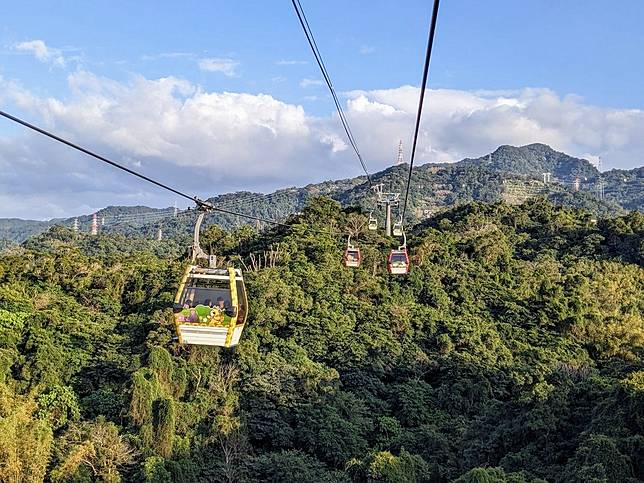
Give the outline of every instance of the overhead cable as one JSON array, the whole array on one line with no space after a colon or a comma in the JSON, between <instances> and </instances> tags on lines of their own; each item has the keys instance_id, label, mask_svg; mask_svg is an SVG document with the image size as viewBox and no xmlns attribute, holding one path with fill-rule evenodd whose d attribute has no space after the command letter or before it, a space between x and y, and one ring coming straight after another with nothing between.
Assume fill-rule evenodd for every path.
<instances>
[{"instance_id":1,"label":"overhead cable","mask_svg":"<svg viewBox=\"0 0 644 483\"><path fill-rule=\"evenodd\" d=\"M326 84L331 94L341 122L349 142L355 153L358 159L370 185L372 185L371 176L361 155L354 137L335 90L332 83L311 29L303 9L299 0L292 0L293 6L311 49L322 74Z\"/></svg>"},{"instance_id":2,"label":"overhead cable","mask_svg":"<svg viewBox=\"0 0 644 483\"><path fill-rule=\"evenodd\" d=\"M188 199L197 204L199 208L241 217L280 226L289 227L290 225L285 224L272 220L245 214L217 207L211 203L199 199L151 178L126 167L119 163L91 151L67 140L61 137L12 115L0 110L0 115L10 120L61 143L121 170L184 198Z\"/></svg>"},{"instance_id":3,"label":"overhead cable","mask_svg":"<svg viewBox=\"0 0 644 483\"><path fill-rule=\"evenodd\" d=\"M414 133L408 178L405 193L404 203L402 213L403 221L406 213L413 169L420 124L421 120L424 99L429 69L430 61L433 45L439 6L439 0L434 0L425 59L417 113Z\"/></svg>"}]
</instances>

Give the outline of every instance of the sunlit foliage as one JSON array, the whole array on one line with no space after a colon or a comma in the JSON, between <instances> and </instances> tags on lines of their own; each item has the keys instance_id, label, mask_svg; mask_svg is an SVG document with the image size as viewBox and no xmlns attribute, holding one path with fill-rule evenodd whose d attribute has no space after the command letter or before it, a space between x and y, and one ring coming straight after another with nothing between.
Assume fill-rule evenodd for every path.
<instances>
[{"instance_id":1,"label":"sunlit foliage","mask_svg":"<svg viewBox=\"0 0 644 483\"><path fill-rule=\"evenodd\" d=\"M644 319L644 216L637 212L595 224L586 212L560 208L542 200L514 207L503 204L467 204L415 226L409 238L413 266L409 277L391 278L385 271L386 252L398 242L364 230L360 214L326 198L317 198L287 228L271 228L260 235L246 227L234 235L212 225L205 229L204 246L220 255L220 261L245 265L251 312L241 345L233 350L179 346L174 336L170 308L183 263L174 240L166 251L114 236L82 237L60 227L0 257L0 481L255 481L332 482L345 481L444 482L635 481L644 479ZM363 248L362 268L349 270L340 263L346 240L338 234L349 226L358 232L352 239Z\"/></svg>"}]
</instances>

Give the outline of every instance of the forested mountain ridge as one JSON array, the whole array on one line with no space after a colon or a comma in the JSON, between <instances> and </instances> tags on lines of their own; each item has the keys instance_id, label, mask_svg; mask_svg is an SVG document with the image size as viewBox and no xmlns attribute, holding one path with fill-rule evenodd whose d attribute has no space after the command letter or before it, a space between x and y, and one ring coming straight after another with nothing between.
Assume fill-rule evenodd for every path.
<instances>
[{"instance_id":1,"label":"forested mountain ridge","mask_svg":"<svg viewBox=\"0 0 644 483\"><path fill-rule=\"evenodd\" d=\"M519 203L534 197L544 197L559 205L586 209L598 216L614 216L630 210L644 211L644 167L627 170L611 170L602 174L605 195L603 200L598 200L599 171L586 160L575 158L556 151L543 144L533 144L521 147L502 146L488 155L451 164L427 164L414 168L410 196L408 223L416 223L437 212L459 204L475 201L492 202L502 200L512 203ZM359 205L366 212L373 210L382 219L374 194L363 177L318 183L299 188L282 189L270 194L243 192L224 194L210 199L215 205L241 213L264 218L283 220L291 214L301 211L311 197L324 195L340 201L344 206ZM158 209L140 207L108 207L97 212L101 230L132 235L156 236L160 227L165 235L189 234L191 217L174 220L172 208ZM30 236L40 233L56 222L71 228L74 218L41 222L0 219L0 238L20 243ZM388 168L371 176L375 184L382 183L385 190L402 192L406 185L408 164ZM216 213L207 220L229 228L245 223L245 219ZM89 231L92 215L77 218L81 231ZM544 184L543 173L551 173L551 182Z\"/></svg>"},{"instance_id":2,"label":"forested mountain ridge","mask_svg":"<svg viewBox=\"0 0 644 483\"><path fill-rule=\"evenodd\" d=\"M345 240L331 233L365 223L365 217L329 199L312 199L290 228L278 227L259 233L242 226L233 234L213 225L204 229L203 245L248 267L246 274L251 312L242 342L234 352L205 347L180 348L173 339L170 306L183 263L180 247L171 240L135 240L105 233L94 237L57 227L0 257L0 480L7 481L273 481L290 482L387 481L630 482L644 480L644 270L644 215L638 212L594 222L588 212L558 207L540 199L523 205L469 203L447 211L415 227L409 241L413 265L409 277L391 278L383 263L392 241L368 231L357 237L364 254L362 269L350 270L340 264Z\"/></svg>"},{"instance_id":3,"label":"forested mountain ridge","mask_svg":"<svg viewBox=\"0 0 644 483\"><path fill-rule=\"evenodd\" d=\"M586 160L573 157L561 152L556 151L544 144L537 143L519 147L505 145L501 146L491 154L480 158L462 160L461 164L472 164L479 165L497 172L515 175L530 176L541 179L543 173L550 173L555 178L568 180L577 177L595 179L599 173L596 167Z\"/></svg>"}]
</instances>

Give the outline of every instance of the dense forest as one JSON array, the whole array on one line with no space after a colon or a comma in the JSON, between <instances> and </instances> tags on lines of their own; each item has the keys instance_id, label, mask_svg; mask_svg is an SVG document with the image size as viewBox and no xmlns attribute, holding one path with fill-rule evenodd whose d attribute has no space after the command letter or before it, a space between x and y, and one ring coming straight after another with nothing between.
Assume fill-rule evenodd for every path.
<instances>
[{"instance_id":1,"label":"dense forest","mask_svg":"<svg viewBox=\"0 0 644 483\"><path fill-rule=\"evenodd\" d=\"M408 277L387 276L384 260L394 241L365 230L365 215L327 198L315 198L290 224L258 233L246 225L230 232L212 224L204 229L202 245L244 267L251 310L242 343L234 349L178 346L173 332L170 307L185 260L183 239L154 241L111 234L90 237L59 226L6 251L0 258L0 480L10 482L64 481L431 482L632 482L644 480L644 215L638 212L596 222L589 213L537 200L521 205L468 203L444 212L416 226L409 240L413 266ZM346 226L358 232L364 260L361 269L347 269L341 264Z\"/></svg>"}]
</instances>

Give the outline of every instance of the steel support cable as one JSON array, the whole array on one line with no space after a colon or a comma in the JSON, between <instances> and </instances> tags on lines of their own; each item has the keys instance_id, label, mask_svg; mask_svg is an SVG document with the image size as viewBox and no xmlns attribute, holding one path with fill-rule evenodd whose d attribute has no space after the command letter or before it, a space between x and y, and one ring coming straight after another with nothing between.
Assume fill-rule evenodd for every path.
<instances>
[{"instance_id":1,"label":"steel support cable","mask_svg":"<svg viewBox=\"0 0 644 483\"><path fill-rule=\"evenodd\" d=\"M133 215L130 217L120 217L116 218L112 217L106 217L105 225L117 225L123 223L141 222L146 224L153 223L170 219L178 219L187 215L192 215L192 210L179 210L175 216L172 208L171 211L167 211L163 213L160 213L152 217L139 215Z\"/></svg>"},{"instance_id":2,"label":"steel support cable","mask_svg":"<svg viewBox=\"0 0 644 483\"><path fill-rule=\"evenodd\" d=\"M297 0L297 6L296 11L301 22L304 21L303 29L326 83L330 91L340 119L348 139L358 158L363 170L367 176L371 185L371 180L365 163L360 153L354 136L336 93L322 57L302 6L299 0ZM301 12L301 18L299 15Z\"/></svg>"},{"instance_id":3,"label":"steel support cable","mask_svg":"<svg viewBox=\"0 0 644 483\"><path fill-rule=\"evenodd\" d=\"M167 214L144 217L136 217L136 216L125 218L113 218L111 219L107 218L104 223L105 224L135 223L144 223L153 222L160 219L164 219L173 216L171 212ZM103 224L102 220L100 224Z\"/></svg>"},{"instance_id":4,"label":"steel support cable","mask_svg":"<svg viewBox=\"0 0 644 483\"><path fill-rule=\"evenodd\" d=\"M164 218L173 215L173 209L163 211L135 214L137 213L118 215L114 215L104 214L97 212L98 218L105 218L105 224L110 224L133 221L139 221L137 220L145 221L157 218Z\"/></svg>"},{"instance_id":5,"label":"steel support cable","mask_svg":"<svg viewBox=\"0 0 644 483\"><path fill-rule=\"evenodd\" d=\"M347 135L347 137L359 160L364 171L368 174L366 167L359 152L355 138L349 125L336 93L322 57L302 6L299 0L297 0L296 12L304 31L317 63L320 69L324 79L330 91L340 119ZM301 23L303 19L304 24Z\"/></svg>"},{"instance_id":6,"label":"steel support cable","mask_svg":"<svg viewBox=\"0 0 644 483\"><path fill-rule=\"evenodd\" d=\"M193 196L187 194L135 171L107 158L71 142L63 138L23 120L0 110L0 116L4 117L23 126L90 156L125 172L189 200L195 203L201 208L264 222L286 227L291 226L276 221L244 214L216 207L210 203Z\"/></svg>"},{"instance_id":7,"label":"steel support cable","mask_svg":"<svg viewBox=\"0 0 644 483\"><path fill-rule=\"evenodd\" d=\"M201 200L137 172L118 163L71 142L61 137L12 115L0 110L0 116L17 123L29 129L39 133L56 141L121 170L184 198L188 199L197 204L199 208L231 215L262 222L291 229L296 227L295 226L273 220L237 212L218 207L206 201ZM334 236L339 234L326 231L309 228L304 230Z\"/></svg>"},{"instance_id":8,"label":"steel support cable","mask_svg":"<svg viewBox=\"0 0 644 483\"><path fill-rule=\"evenodd\" d=\"M332 96L334 103L347 137L360 163L362 168L366 175L370 186L372 185L371 176L361 155L356 142L334 88L318 48L314 37L303 9L299 0L291 0L301 26L304 32L315 59Z\"/></svg>"},{"instance_id":9,"label":"steel support cable","mask_svg":"<svg viewBox=\"0 0 644 483\"><path fill-rule=\"evenodd\" d=\"M426 53L418 107L415 127L410 161L410 165L406 189L402 214L403 221L406 213L413 169L418 136L427 81L430 61L433 45L439 5L439 0L434 0L431 20Z\"/></svg>"},{"instance_id":10,"label":"steel support cable","mask_svg":"<svg viewBox=\"0 0 644 483\"><path fill-rule=\"evenodd\" d=\"M180 210L175 217L174 212L174 208L170 207L159 211L140 213L131 213L119 215L106 215L105 225L115 225L123 223L139 222L144 223L165 222L165 221L192 214L192 210ZM265 202L270 204L278 195L272 194L267 195L256 193L247 193L234 199L221 202L212 202L214 207L229 210L233 209L239 211L256 206L258 202ZM284 217L285 218L295 213L289 213L289 215Z\"/></svg>"}]
</instances>

